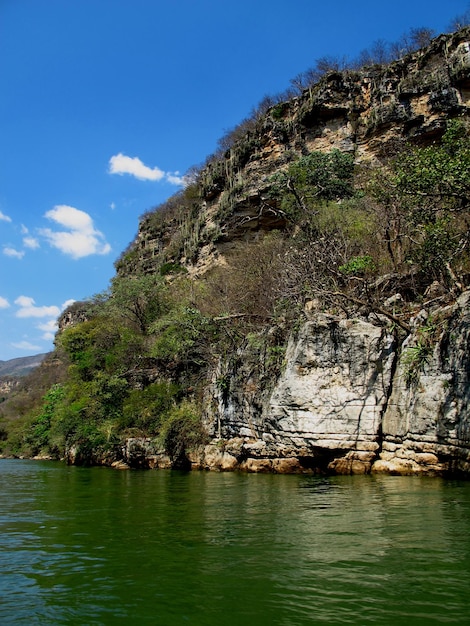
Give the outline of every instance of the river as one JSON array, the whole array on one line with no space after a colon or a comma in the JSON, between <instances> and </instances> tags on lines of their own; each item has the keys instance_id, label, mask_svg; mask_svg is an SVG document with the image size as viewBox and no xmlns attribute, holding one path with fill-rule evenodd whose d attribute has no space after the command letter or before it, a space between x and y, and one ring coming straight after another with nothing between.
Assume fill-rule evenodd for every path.
<instances>
[{"instance_id":1,"label":"river","mask_svg":"<svg viewBox=\"0 0 470 626\"><path fill-rule=\"evenodd\" d=\"M295 626L322 624L470 624L470 482L414 477L371 476L331 477L161 471L117 471L113 469L68 467L60 463L2 459L0 463L0 625L76 625L241 626Z\"/></svg>"}]
</instances>

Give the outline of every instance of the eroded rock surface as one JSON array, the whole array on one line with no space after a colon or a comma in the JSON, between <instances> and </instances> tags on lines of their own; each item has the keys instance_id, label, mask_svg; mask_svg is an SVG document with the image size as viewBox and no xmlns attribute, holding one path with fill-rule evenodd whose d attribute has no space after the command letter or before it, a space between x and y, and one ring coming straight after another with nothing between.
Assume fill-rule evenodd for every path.
<instances>
[{"instance_id":1,"label":"eroded rock surface","mask_svg":"<svg viewBox=\"0 0 470 626\"><path fill-rule=\"evenodd\" d=\"M454 305L428 311L423 310L417 317L413 331L401 346L387 327L359 319L341 319L321 314L303 326L297 336L290 341L283 371L268 396L256 395L253 375L243 391L237 380L234 390L213 406L208 415L207 428L214 439L194 461L194 466L225 471L237 469L254 472L312 472L425 474L436 475L470 471L470 292L465 292ZM427 348L418 360L416 346L424 343L423 333L427 333Z\"/></svg>"},{"instance_id":2,"label":"eroded rock surface","mask_svg":"<svg viewBox=\"0 0 470 626\"><path fill-rule=\"evenodd\" d=\"M284 371L258 414L252 412L253 401L245 403L240 400L239 392L220 403L211 417L212 432L219 434L220 443L206 450L206 464L224 469L240 468L250 471L277 471L286 472L323 469L340 472L368 472L379 448L381 421L390 391L396 353L395 339L387 329L363 320L340 319L320 313L316 318L303 326L297 336L290 341L286 354Z\"/></svg>"},{"instance_id":3,"label":"eroded rock surface","mask_svg":"<svg viewBox=\"0 0 470 626\"><path fill-rule=\"evenodd\" d=\"M423 314L423 323L434 336L430 338L428 351L423 353L419 362L417 347L419 341L423 342L422 331L417 330L407 341L403 347L403 355L394 379L393 389L383 421L383 442L380 457L373 467L374 472L409 474L418 473L439 474L458 471L468 473L470 469L470 420L469 416L470 386L470 293L466 292L458 299L455 305L437 311L432 315ZM406 357L414 354L414 361Z\"/></svg>"}]
</instances>

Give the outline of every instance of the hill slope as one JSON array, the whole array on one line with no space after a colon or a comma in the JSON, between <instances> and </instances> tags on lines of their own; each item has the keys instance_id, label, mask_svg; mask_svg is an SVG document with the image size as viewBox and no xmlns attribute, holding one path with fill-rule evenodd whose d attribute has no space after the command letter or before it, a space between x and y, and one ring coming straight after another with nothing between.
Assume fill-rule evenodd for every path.
<instances>
[{"instance_id":1,"label":"hill slope","mask_svg":"<svg viewBox=\"0 0 470 626\"><path fill-rule=\"evenodd\" d=\"M27 375L33 369L39 366L47 354L40 354L26 357L21 357L5 361L0 361L0 379L7 376L14 377L21 377Z\"/></svg>"}]
</instances>

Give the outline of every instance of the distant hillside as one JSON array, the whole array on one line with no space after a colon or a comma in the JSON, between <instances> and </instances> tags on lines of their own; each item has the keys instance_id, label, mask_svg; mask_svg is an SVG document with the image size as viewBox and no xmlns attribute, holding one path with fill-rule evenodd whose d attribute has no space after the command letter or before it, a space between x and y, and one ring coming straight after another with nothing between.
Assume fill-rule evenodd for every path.
<instances>
[{"instance_id":1,"label":"distant hillside","mask_svg":"<svg viewBox=\"0 0 470 626\"><path fill-rule=\"evenodd\" d=\"M5 361L0 361L0 378L5 377L22 377L27 375L33 369L39 366L45 357L47 353L30 356L17 358Z\"/></svg>"}]
</instances>

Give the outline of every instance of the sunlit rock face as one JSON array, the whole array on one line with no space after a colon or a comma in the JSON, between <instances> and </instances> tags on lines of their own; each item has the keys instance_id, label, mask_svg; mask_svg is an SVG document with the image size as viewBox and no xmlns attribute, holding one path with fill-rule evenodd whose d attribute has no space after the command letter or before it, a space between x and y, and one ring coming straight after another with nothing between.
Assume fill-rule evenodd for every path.
<instances>
[{"instance_id":1,"label":"sunlit rock face","mask_svg":"<svg viewBox=\"0 0 470 626\"><path fill-rule=\"evenodd\" d=\"M470 27L450 35L443 35L433 40L430 46L385 66L376 65L357 70L330 73L297 97L272 107L222 155L209 161L198 175L198 216L196 229L201 247L197 260L190 260L183 251L178 259L192 275L202 274L224 257L224 246L235 240L245 240L271 230L281 230L286 226L281 214L273 213L265 196L271 175L286 168L292 160L313 151L328 152L334 149L353 154L357 164L380 164L408 142L420 145L431 143L442 135L450 118L468 116L470 111ZM178 229L178 224L169 222L156 226L151 216L141 220L135 241L131 244L125 263L118 265L118 273L153 270L161 252L172 246Z\"/></svg>"},{"instance_id":2,"label":"sunlit rock face","mask_svg":"<svg viewBox=\"0 0 470 626\"><path fill-rule=\"evenodd\" d=\"M212 417L213 430L216 422L223 445L209 451L208 465L218 466L222 469L234 467L236 459L239 468L251 471L275 471L282 472L327 470L341 473L368 472L379 448L382 415L389 395L396 351L394 338L387 329L359 319L350 320L319 314L315 319L305 324L290 342L286 353L284 370L257 415L252 409L254 402L245 402L239 391L220 405Z\"/></svg>"},{"instance_id":3,"label":"sunlit rock face","mask_svg":"<svg viewBox=\"0 0 470 626\"><path fill-rule=\"evenodd\" d=\"M307 323L302 329L297 340L289 346L286 368L272 394L266 414L266 433L272 436L277 444L299 450L301 456L315 458L315 450L331 451L333 457L329 464L334 468L354 461L357 467L363 461L367 467L378 447L378 438L383 410L388 397L395 353L393 337L384 329L361 320L339 320L322 314L314 321ZM348 460L342 459L346 451L355 451Z\"/></svg>"},{"instance_id":4,"label":"sunlit rock face","mask_svg":"<svg viewBox=\"0 0 470 626\"><path fill-rule=\"evenodd\" d=\"M419 342L423 338L417 333L409 337L402 350L403 355L394 378L393 389L383 421L383 439L381 455L372 468L377 472L408 474L419 473L440 474L448 472L470 472L470 292L465 292L454 305L438 310L431 315L424 311L423 315L431 336L428 349L420 357Z\"/></svg>"},{"instance_id":5,"label":"sunlit rock face","mask_svg":"<svg viewBox=\"0 0 470 626\"><path fill-rule=\"evenodd\" d=\"M470 471L468 295L462 295L454 307L440 310L434 304L425 309L402 346L387 320L364 317L353 319L316 313L290 339L280 372L270 373L267 354L255 354L246 346L237 347L237 364L217 363L204 390L204 423L210 443L188 453L193 468L259 472L416 473L443 473L456 470ZM223 154L209 160L198 174L191 219L158 221L152 212L141 220L137 236L117 268L119 274L155 272L169 249L172 263L179 264L193 277L201 275L223 261L234 242L255 240L269 231L286 228L282 212L276 212L266 199L271 177L299 157L313 151L328 152L335 148L353 155L357 164L380 165L406 144L429 145L443 135L449 120L470 115L470 28L436 38L430 46L384 67L374 66L357 71L333 72L295 98L271 108ZM157 466L167 463L140 441L124 454L129 465ZM427 350L410 369L409 349L419 344L424 319L439 319ZM173 244L190 232L199 253L192 256ZM73 314L63 317L63 327L74 322Z\"/></svg>"},{"instance_id":6,"label":"sunlit rock face","mask_svg":"<svg viewBox=\"0 0 470 626\"><path fill-rule=\"evenodd\" d=\"M325 432L325 425L330 425L331 434L349 432L355 441L361 433L367 436L376 435L379 411L385 399L390 377L391 359L393 355L393 338L382 329L360 320L338 320L330 316L322 315L314 322L306 323L296 341L292 342L287 358L287 367L271 398L269 412L284 432L309 432L313 434Z\"/></svg>"},{"instance_id":7,"label":"sunlit rock face","mask_svg":"<svg viewBox=\"0 0 470 626\"><path fill-rule=\"evenodd\" d=\"M198 466L222 470L240 469L253 472L307 472L420 474L441 475L458 472L470 473L470 292L464 292L452 306L421 311L408 338L399 346L387 326L378 326L366 320L338 318L320 314L304 325L289 343L282 372L268 396L261 393L251 367L238 371L229 387L233 390L222 399L215 388L212 408L208 413L206 426L213 442L205 448L205 456ZM423 343L423 327L428 334L427 347L422 353L414 348ZM245 385L239 384L245 375Z\"/></svg>"}]
</instances>

